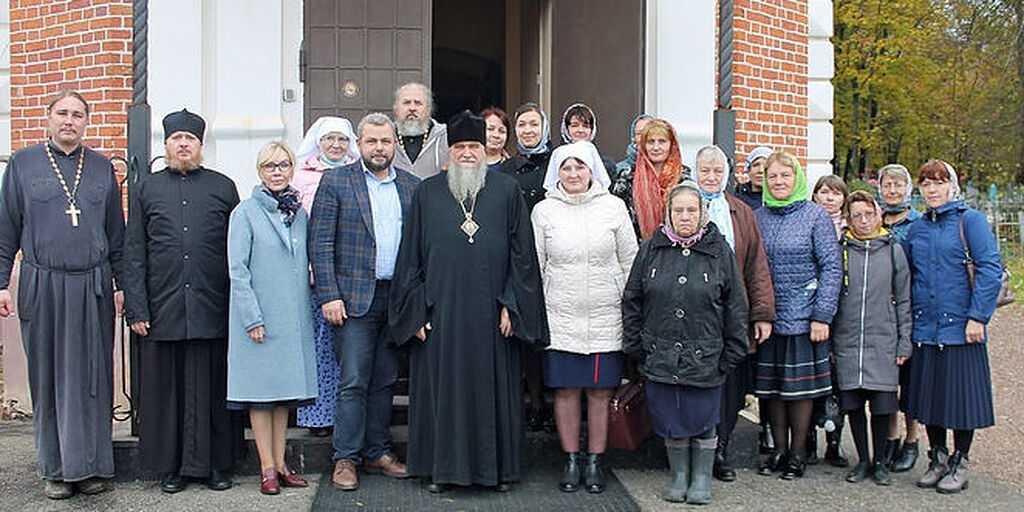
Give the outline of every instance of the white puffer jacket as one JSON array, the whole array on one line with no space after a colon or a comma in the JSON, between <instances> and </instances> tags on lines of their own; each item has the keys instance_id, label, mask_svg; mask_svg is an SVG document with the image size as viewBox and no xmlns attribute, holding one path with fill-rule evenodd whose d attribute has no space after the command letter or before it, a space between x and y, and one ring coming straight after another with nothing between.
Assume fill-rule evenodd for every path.
<instances>
[{"instance_id":1,"label":"white puffer jacket","mask_svg":"<svg viewBox=\"0 0 1024 512\"><path fill-rule=\"evenodd\" d=\"M622 200L608 193L604 187L595 184L585 193L569 195L560 186L547 192L546 198L537 205L532 214L538 258L543 279L551 342L549 349L581 354L617 351L622 348L622 325L621 298L630 269L638 248L630 217Z\"/></svg>"}]
</instances>

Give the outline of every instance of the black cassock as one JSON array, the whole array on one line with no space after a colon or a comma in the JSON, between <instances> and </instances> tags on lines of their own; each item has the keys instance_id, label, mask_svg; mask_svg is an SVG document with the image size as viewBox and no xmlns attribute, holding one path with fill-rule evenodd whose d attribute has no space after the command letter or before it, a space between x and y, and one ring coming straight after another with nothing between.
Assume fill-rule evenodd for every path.
<instances>
[{"instance_id":1,"label":"black cassock","mask_svg":"<svg viewBox=\"0 0 1024 512\"><path fill-rule=\"evenodd\" d=\"M125 313L129 322L150 321L149 333L132 346L138 352L139 387L135 403L139 421L140 466L147 471L159 473L179 472L187 477L207 477L211 470L230 470L242 439L240 421L226 409L227 338L229 279L227 272L227 227L230 214L239 201L234 183L226 176L204 167L184 173L166 169L146 177L130 191L129 215L125 241Z\"/></svg>"},{"instance_id":2,"label":"black cassock","mask_svg":"<svg viewBox=\"0 0 1024 512\"><path fill-rule=\"evenodd\" d=\"M539 349L548 345L548 331L540 276L529 214L514 179L497 173L488 173L485 186L479 193L472 218L480 225L472 244L460 227L466 218L447 186L447 172L424 180L415 192L405 225L391 292L389 320L396 343L410 346L410 392L408 469L411 475L428 476L436 483L495 485L519 480L524 439L519 344L523 343ZM515 336L506 340L498 329L501 306L509 309ZM424 343L411 336L428 321L433 325Z\"/></svg>"}]
</instances>

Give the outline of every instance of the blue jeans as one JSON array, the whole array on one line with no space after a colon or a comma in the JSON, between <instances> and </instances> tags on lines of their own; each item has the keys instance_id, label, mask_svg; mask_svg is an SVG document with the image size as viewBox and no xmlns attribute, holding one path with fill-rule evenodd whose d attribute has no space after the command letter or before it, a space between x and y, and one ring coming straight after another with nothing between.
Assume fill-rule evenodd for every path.
<instances>
[{"instance_id":1,"label":"blue jeans","mask_svg":"<svg viewBox=\"0 0 1024 512\"><path fill-rule=\"evenodd\" d=\"M336 398L333 441L333 460L352 459L358 463L361 455L370 460L376 460L390 451L389 427L391 419L394 385L397 379L400 361L400 349L390 344L387 316L390 281L378 281L370 308L365 315L358 317L351 316L340 326L334 326L334 350L340 364L340 378Z\"/></svg>"}]
</instances>

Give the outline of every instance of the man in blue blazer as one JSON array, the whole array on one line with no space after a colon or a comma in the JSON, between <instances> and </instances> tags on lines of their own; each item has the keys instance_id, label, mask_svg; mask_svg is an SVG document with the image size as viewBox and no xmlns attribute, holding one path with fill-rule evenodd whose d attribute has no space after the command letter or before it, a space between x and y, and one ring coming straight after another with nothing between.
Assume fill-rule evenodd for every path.
<instances>
[{"instance_id":1,"label":"man in blue blazer","mask_svg":"<svg viewBox=\"0 0 1024 512\"><path fill-rule=\"evenodd\" d=\"M334 347L341 369L333 436L334 486L344 490L358 489L357 465L362 463L365 471L380 472L395 478L407 478L406 466L392 453L389 436L393 391L399 368L399 350L389 343L387 311L390 285L401 239L403 221L419 179L406 171L392 166L397 138L394 123L383 113L370 113L359 122L357 130L360 161L327 172L320 182L312 207L308 241L317 294L325 319L334 326Z\"/></svg>"}]
</instances>

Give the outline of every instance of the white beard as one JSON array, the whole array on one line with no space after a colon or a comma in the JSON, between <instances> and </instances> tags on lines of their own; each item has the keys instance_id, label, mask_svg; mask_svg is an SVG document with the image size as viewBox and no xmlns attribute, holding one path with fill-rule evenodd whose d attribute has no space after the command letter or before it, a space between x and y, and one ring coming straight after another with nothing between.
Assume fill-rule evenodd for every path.
<instances>
[{"instance_id":1,"label":"white beard","mask_svg":"<svg viewBox=\"0 0 1024 512\"><path fill-rule=\"evenodd\" d=\"M400 135L405 136L419 136L428 132L430 128L430 119L428 118L421 121L413 119L405 120L401 120L398 124L398 130Z\"/></svg>"},{"instance_id":2,"label":"white beard","mask_svg":"<svg viewBox=\"0 0 1024 512\"><path fill-rule=\"evenodd\" d=\"M468 199L475 198L478 193L485 185L486 174L488 171L486 163L482 161L475 166L470 165L468 166L452 162L447 175L447 180L449 188L454 197L461 202L465 202Z\"/></svg>"}]
</instances>

